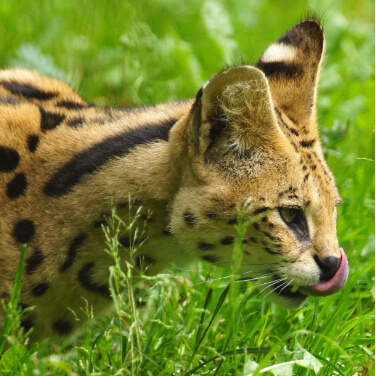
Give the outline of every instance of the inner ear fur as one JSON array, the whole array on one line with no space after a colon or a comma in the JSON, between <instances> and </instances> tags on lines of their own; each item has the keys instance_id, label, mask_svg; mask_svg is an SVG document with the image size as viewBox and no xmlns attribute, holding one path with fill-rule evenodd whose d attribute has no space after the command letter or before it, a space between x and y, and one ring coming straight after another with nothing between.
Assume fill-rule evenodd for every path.
<instances>
[{"instance_id":1,"label":"inner ear fur","mask_svg":"<svg viewBox=\"0 0 376 376\"><path fill-rule=\"evenodd\" d=\"M264 149L280 147L286 138L280 129L276 119L267 80L263 72L253 66L237 66L229 69L212 78L199 92L193 105L194 113L192 119L192 135L195 141L196 148L203 154L212 147L219 144L230 150L234 150L240 154L253 147L262 145Z\"/></svg>"},{"instance_id":2,"label":"inner ear fur","mask_svg":"<svg viewBox=\"0 0 376 376\"><path fill-rule=\"evenodd\" d=\"M319 23L314 20L308 20L300 23L290 30L267 49L255 66L264 72L268 80L274 105L285 113L290 119L294 123L303 127L316 118L315 108L316 92L319 74L324 48L324 36L323 31Z\"/></svg>"}]
</instances>

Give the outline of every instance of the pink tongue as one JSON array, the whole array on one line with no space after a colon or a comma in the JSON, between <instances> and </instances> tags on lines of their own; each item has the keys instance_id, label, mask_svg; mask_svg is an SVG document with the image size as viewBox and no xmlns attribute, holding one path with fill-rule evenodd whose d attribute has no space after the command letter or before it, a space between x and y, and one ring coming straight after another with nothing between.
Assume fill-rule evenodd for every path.
<instances>
[{"instance_id":1,"label":"pink tongue","mask_svg":"<svg viewBox=\"0 0 376 376\"><path fill-rule=\"evenodd\" d=\"M341 254L341 263L335 275L329 281L321 282L315 285L311 286L306 286L298 288L300 292L306 295L315 296L325 296L333 294L339 291L343 287L347 280L349 272L348 261L346 256L342 248L340 248Z\"/></svg>"}]
</instances>

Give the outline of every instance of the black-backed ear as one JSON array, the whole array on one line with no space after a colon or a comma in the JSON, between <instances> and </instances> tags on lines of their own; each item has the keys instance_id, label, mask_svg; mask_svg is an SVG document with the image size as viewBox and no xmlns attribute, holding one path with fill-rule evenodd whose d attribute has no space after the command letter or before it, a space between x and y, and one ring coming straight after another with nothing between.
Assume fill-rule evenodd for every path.
<instances>
[{"instance_id":1,"label":"black-backed ear","mask_svg":"<svg viewBox=\"0 0 376 376\"><path fill-rule=\"evenodd\" d=\"M316 91L320 66L323 54L324 46L324 36L323 31L320 25L317 21L303 21L290 30L269 47L259 60L256 65L267 76L274 105L282 110L295 124L306 125L316 116L315 109Z\"/></svg>"},{"instance_id":2,"label":"black-backed ear","mask_svg":"<svg viewBox=\"0 0 376 376\"><path fill-rule=\"evenodd\" d=\"M199 91L192 109L193 113L190 125L190 140L191 150L205 159L205 155L209 150L214 148L218 151L234 152L241 154L255 146L260 145L265 149L278 147L279 144L285 140L285 136L280 129L276 119L267 80L263 72L253 66L239 66L230 68L214 77Z\"/></svg>"}]
</instances>

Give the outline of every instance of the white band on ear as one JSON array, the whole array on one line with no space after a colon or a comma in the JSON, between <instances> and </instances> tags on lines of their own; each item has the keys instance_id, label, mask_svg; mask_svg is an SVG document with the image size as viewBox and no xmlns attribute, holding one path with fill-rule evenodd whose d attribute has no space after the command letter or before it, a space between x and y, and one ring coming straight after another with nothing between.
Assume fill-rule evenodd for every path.
<instances>
[{"instance_id":1,"label":"white band on ear","mask_svg":"<svg viewBox=\"0 0 376 376\"><path fill-rule=\"evenodd\" d=\"M273 62L282 62L280 61L289 62L293 60L294 60L297 51L295 47L290 45L288 45L281 43L275 43L271 45L270 45L261 58L261 61L266 63Z\"/></svg>"}]
</instances>

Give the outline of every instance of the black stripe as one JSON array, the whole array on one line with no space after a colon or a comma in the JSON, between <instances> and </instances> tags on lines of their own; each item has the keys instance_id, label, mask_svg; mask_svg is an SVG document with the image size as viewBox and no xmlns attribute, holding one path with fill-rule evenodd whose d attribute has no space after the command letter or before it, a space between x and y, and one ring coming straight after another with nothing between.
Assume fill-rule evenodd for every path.
<instances>
[{"instance_id":1,"label":"black stripe","mask_svg":"<svg viewBox=\"0 0 376 376\"><path fill-rule=\"evenodd\" d=\"M264 212L268 210L270 208L268 207L262 207L254 211L254 215L256 215Z\"/></svg>"},{"instance_id":2,"label":"black stripe","mask_svg":"<svg viewBox=\"0 0 376 376\"><path fill-rule=\"evenodd\" d=\"M13 199L17 198L22 195L24 195L27 187L27 181L26 177L24 173L19 173L14 176L14 177L7 185L7 189L6 193L8 197L8 198Z\"/></svg>"},{"instance_id":3,"label":"black stripe","mask_svg":"<svg viewBox=\"0 0 376 376\"><path fill-rule=\"evenodd\" d=\"M295 79L304 76L304 70L302 64L291 63L281 62L283 61L275 62L264 62L261 60L259 60L256 67L262 70L266 76L284 76L289 79Z\"/></svg>"},{"instance_id":4,"label":"black stripe","mask_svg":"<svg viewBox=\"0 0 376 376\"><path fill-rule=\"evenodd\" d=\"M39 249L37 249L26 261L26 266L25 271L26 269L26 274L30 274L34 273L37 268L44 260L44 256L43 252Z\"/></svg>"},{"instance_id":5,"label":"black stripe","mask_svg":"<svg viewBox=\"0 0 376 376\"><path fill-rule=\"evenodd\" d=\"M85 119L81 117L76 118L70 119L66 121L66 124L72 127L75 127L82 126L85 121Z\"/></svg>"},{"instance_id":6,"label":"black stripe","mask_svg":"<svg viewBox=\"0 0 376 376\"><path fill-rule=\"evenodd\" d=\"M68 109L81 109L87 107L87 105L85 104L81 104L69 101L62 101L56 104L58 105L55 106Z\"/></svg>"},{"instance_id":7,"label":"black stripe","mask_svg":"<svg viewBox=\"0 0 376 376\"><path fill-rule=\"evenodd\" d=\"M63 120L65 119L65 115L61 115L56 113L52 113L44 110L44 109L40 107L39 109L41 114L41 124L40 124L42 131L52 130L53 129L60 125Z\"/></svg>"},{"instance_id":8,"label":"black stripe","mask_svg":"<svg viewBox=\"0 0 376 376\"><path fill-rule=\"evenodd\" d=\"M89 291L98 293L103 296L106 297L110 298L110 293L109 286L107 285L98 285L94 282L92 280L92 270L95 266L95 262L90 262L86 264L80 269L80 270L78 274L78 278L84 288Z\"/></svg>"},{"instance_id":9,"label":"black stripe","mask_svg":"<svg viewBox=\"0 0 376 376\"><path fill-rule=\"evenodd\" d=\"M214 249L215 247L214 245L209 243L204 242L200 242L199 241L198 248L204 251L206 251Z\"/></svg>"},{"instance_id":10,"label":"black stripe","mask_svg":"<svg viewBox=\"0 0 376 376\"><path fill-rule=\"evenodd\" d=\"M201 259L207 262L212 263L214 264L218 262L218 261L217 257L209 255L204 255L206 256L201 257Z\"/></svg>"},{"instance_id":11,"label":"black stripe","mask_svg":"<svg viewBox=\"0 0 376 376\"><path fill-rule=\"evenodd\" d=\"M315 142L317 140L313 139L308 141L304 141L304 140L299 142L302 147L307 148L312 147L312 146Z\"/></svg>"},{"instance_id":12,"label":"black stripe","mask_svg":"<svg viewBox=\"0 0 376 376\"><path fill-rule=\"evenodd\" d=\"M64 335L71 333L73 329L73 324L70 322L64 319L58 319L52 324L52 328L59 333L59 334Z\"/></svg>"},{"instance_id":13,"label":"black stripe","mask_svg":"<svg viewBox=\"0 0 376 376\"><path fill-rule=\"evenodd\" d=\"M286 123L282 118L281 112L276 108L274 108L274 109L277 114L279 119L284 126L288 131L296 136L299 136L299 133L293 128L289 127Z\"/></svg>"},{"instance_id":14,"label":"black stripe","mask_svg":"<svg viewBox=\"0 0 376 376\"><path fill-rule=\"evenodd\" d=\"M47 91L43 91L26 83L22 83L11 80L12 81L0 81L0 84L14 95L19 95L28 98L33 99L44 100L48 100L56 96L56 93L51 92Z\"/></svg>"},{"instance_id":15,"label":"black stripe","mask_svg":"<svg viewBox=\"0 0 376 376\"><path fill-rule=\"evenodd\" d=\"M183 216L184 220L188 225L192 227L196 225L197 224L197 220L195 216L190 212L185 212Z\"/></svg>"},{"instance_id":16,"label":"black stripe","mask_svg":"<svg viewBox=\"0 0 376 376\"><path fill-rule=\"evenodd\" d=\"M81 233L74 238L69 248L68 252L67 257L63 265L61 266L60 271L62 272L72 267L74 260L76 256L78 247L86 240L87 236L86 234L82 233Z\"/></svg>"},{"instance_id":17,"label":"black stripe","mask_svg":"<svg viewBox=\"0 0 376 376\"><path fill-rule=\"evenodd\" d=\"M39 136L35 135L29 135L27 139L27 144L29 151L33 153L35 152L39 142Z\"/></svg>"},{"instance_id":18,"label":"black stripe","mask_svg":"<svg viewBox=\"0 0 376 376\"><path fill-rule=\"evenodd\" d=\"M46 293L50 286L50 284L48 283L41 283L37 285L32 289L32 294L36 297L38 297Z\"/></svg>"},{"instance_id":19,"label":"black stripe","mask_svg":"<svg viewBox=\"0 0 376 376\"><path fill-rule=\"evenodd\" d=\"M138 145L145 145L155 141L167 141L169 136L170 129L174 124L176 120L171 120L167 122L158 124L147 124L107 138L75 156L58 170L46 184L44 188L44 194L51 196L61 196L70 192L74 186L78 184L83 176L94 172L113 158L123 156L127 154Z\"/></svg>"}]
</instances>

